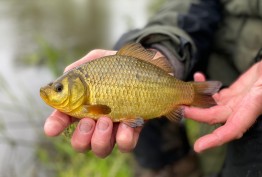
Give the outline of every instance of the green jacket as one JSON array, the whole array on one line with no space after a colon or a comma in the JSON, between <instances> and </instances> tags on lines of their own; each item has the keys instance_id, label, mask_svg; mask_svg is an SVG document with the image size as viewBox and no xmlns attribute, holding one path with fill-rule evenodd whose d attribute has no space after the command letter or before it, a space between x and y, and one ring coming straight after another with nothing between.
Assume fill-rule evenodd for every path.
<instances>
[{"instance_id":1,"label":"green jacket","mask_svg":"<svg viewBox=\"0 0 262 177\"><path fill-rule=\"evenodd\" d=\"M143 29L134 30L122 36L117 44L117 48L126 43L132 41L140 42L146 47L152 47L157 49L164 53L173 66L176 77L181 79L185 79L196 70L201 70L207 74L210 79L219 80L223 82L226 87L237 78L239 74L243 72L254 63L254 59L258 51L262 46L262 0L173 0L169 0L158 13L154 15Z\"/></svg>"}]
</instances>

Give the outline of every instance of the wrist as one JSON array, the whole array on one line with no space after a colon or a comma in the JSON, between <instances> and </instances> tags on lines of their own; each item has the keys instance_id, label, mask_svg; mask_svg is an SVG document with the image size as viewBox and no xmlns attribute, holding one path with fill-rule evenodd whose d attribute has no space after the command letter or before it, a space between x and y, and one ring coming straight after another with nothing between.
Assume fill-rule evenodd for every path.
<instances>
[{"instance_id":1,"label":"wrist","mask_svg":"<svg viewBox=\"0 0 262 177\"><path fill-rule=\"evenodd\" d=\"M177 57L170 51L164 46L160 44L154 44L150 46L152 47L151 48L158 52L160 56L161 55L164 56L165 60L166 59L173 71L173 75L177 78L182 80L185 79L185 67L184 63L177 59Z\"/></svg>"}]
</instances>

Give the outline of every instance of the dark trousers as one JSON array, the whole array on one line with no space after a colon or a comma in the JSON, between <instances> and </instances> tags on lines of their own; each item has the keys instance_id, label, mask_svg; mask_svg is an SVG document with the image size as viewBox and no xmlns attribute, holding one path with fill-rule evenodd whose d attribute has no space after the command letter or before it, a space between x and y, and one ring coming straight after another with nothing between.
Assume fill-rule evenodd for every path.
<instances>
[{"instance_id":1,"label":"dark trousers","mask_svg":"<svg viewBox=\"0 0 262 177\"><path fill-rule=\"evenodd\" d=\"M227 153L224 166L221 173L221 177L262 177L262 116L260 116L257 120L257 121L244 135L241 139L232 141L228 145Z\"/></svg>"},{"instance_id":2,"label":"dark trousers","mask_svg":"<svg viewBox=\"0 0 262 177\"><path fill-rule=\"evenodd\" d=\"M164 118L159 118L148 121L143 128L138 141L137 145L134 151L135 156L137 160L140 165L146 168L153 169L160 169L165 166L173 163L179 160L185 156L189 152L190 148L185 129L183 125L179 123L173 123L168 120Z\"/></svg>"}]
</instances>

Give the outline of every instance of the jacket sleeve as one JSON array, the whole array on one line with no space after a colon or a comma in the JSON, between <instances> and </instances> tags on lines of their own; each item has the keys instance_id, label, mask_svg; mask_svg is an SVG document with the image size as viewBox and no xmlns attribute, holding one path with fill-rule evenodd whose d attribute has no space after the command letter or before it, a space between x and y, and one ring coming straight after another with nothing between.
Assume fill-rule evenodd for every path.
<instances>
[{"instance_id":1,"label":"jacket sleeve","mask_svg":"<svg viewBox=\"0 0 262 177\"><path fill-rule=\"evenodd\" d=\"M208 55L215 30L217 25L221 18L221 12L219 0L168 0L161 10L152 17L146 26L142 29L136 29L124 34L116 44L115 49L119 49L123 44L131 42L138 42L147 48L153 48L158 50L165 55L173 68L175 76L180 79L185 79L191 71L193 67L197 62L198 60L202 59Z\"/></svg>"}]
</instances>

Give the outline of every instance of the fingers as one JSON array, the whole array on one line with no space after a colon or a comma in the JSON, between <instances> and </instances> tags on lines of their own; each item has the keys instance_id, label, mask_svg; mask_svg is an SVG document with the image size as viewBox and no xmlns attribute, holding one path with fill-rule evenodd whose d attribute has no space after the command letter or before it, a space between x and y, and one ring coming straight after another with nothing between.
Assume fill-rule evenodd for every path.
<instances>
[{"instance_id":1,"label":"fingers","mask_svg":"<svg viewBox=\"0 0 262 177\"><path fill-rule=\"evenodd\" d=\"M44 131L47 136L56 136L60 134L72 121L70 117L67 115L56 110L47 118L47 119L44 126Z\"/></svg>"},{"instance_id":2,"label":"fingers","mask_svg":"<svg viewBox=\"0 0 262 177\"><path fill-rule=\"evenodd\" d=\"M184 113L185 117L201 122L207 123L210 124L221 123L225 122L232 112L232 110L230 107L222 105L218 105L213 107L207 108L188 107L184 107Z\"/></svg>"},{"instance_id":3,"label":"fingers","mask_svg":"<svg viewBox=\"0 0 262 177\"><path fill-rule=\"evenodd\" d=\"M87 118L84 118L80 120L77 127L72 136L71 142L72 146L76 151L80 152L84 152L89 149L91 148L91 140L95 127L95 121L91 119Z\"/></svg>"},{"instance_id":4,"label":"fingers","mask_svg":"<svg viewBox=\"0 0 262 177\"><path fill-rule=\"evenodd\" d=\"M119 150L123 152L128 152L134 149L136 145L140 132L142 128L132 128L122 123L113 125L112 120L106 117L99 118L96 124L94 120L88 118L84 118L80 120L78 125L72 136L71 142L72 146L76 151L80 152L84 152L90 149L99 157L103 158L110 154L113 148L116 141L118 145ZM56 136L63 132L65 128L69 126L72 121L69 116L56 110L47 118L44 127L44 131L47 136Z\"/></svg>"},{"instance_id":5,"label":"fingers","mask_svg":"<svg viewBox=\"0 0 262 177\"><path fill-rule=\"evenodd\" d=\"M134 149L137 143L140 131L141 131L141 127L135 128L130 127L127 125L123 123L120 123L118 129L116 137L116 141L118 146L118 149L122 152L129 152Z\"/></svg>"},{"instance_id":6,"label":"fingers","mask_svg":"<svg viewBox=\"0 0 262 177\"><path fill-rule=\"evenodd\" d=\"M80 121L77 128L73 134L71 142L74 149L79 152L83 152L90 149L99 157L104 158L110 154L116 142L117 142L119 150L122 152L128 152L134 149L136 145L139 135L141 128L132 128L123 123L117 124L113 124L111 120L107 117L99 118L95 126L95 121L91 119L85 118Z\"/></svg>"},{"instance_id":7,"label":"fingers","mask_svg":"<svg viewBox=\"0 0 262 177\"><path fill-rule=\"evenodd\" d=\"M91 141L91 147L93 152L99 157L103 158L110 154L114 146L114 139L113 132L113 125L112 120L106 117L101 117L103 118L98 119L93 135Z\"/></svg>"},{"instance_id":8,"label":"fingers","mask_svg":"<svg viewBox=\"0 0 262 177\"><path fill-rule=\"evenodd\" d=\"M215 131L210 134L204 136L200 138L195 142L194 146L194 150L199 153L207 149L214 147L219 146L227 142L226 139L224 139L222 135L224 134L223 132L228 130L222 126Z\"/></svg>"},{"instance_id":9,"label":"fingers","mask_svg":"<svg viewBox=\"0 0 262 177\"><path fill-rule=\"evenodd\" d=\"M200 138L195 142L194 146L194 150L199 153L207 149L223 145L224 144L235 139L237 139L241 138L244 132L243 132L234 124L230 122L230 123L227 122L226 124L218 128L210 134L204 136Z\"/></svg>"},{"instance_id":10,"label":"fingers","mask_svg":"<svg viewBox=\"0 0 262 177\"><path fill-rule=\"evenodd\" d=\"M194 75L194 81L198 82L202 82L206 81L205 75L204 74L200 72L196 72Z\"/></svg>"},{"instance_id":11,"label":"fingers","mask_svg":"<svg viewBox=\"0 0 262 177\"><path fill-rule=\"evenodd\" d=\"M259 113L257 110L257 106L254 104L250 104L250 102L255 100L252 96L248 96L243 98L240 103L236 105L238 109L228 116L226 124L218 128L210 134L206 135L202 137L197 140L194 146L195 151L198 152L214 147L219 146L235 139L237 139L241 138L246 131L253 125L259 115Z\"/></svg>"},{"instance_id":12,"label":"fingers","mask_svg":"<svg viewBox=\"0 0 262 177\"><path fill-rule=\"evenodd\" d=\"M124 152L128 152L132 150L135 146L137 142L141 128L132 128L122 123L118 127L118 124L113 125L112 120L106 117L103 117L99 119L96 124L94 120L88 118L84 118L80 120L78 125L72 136L71 142L72 146L76 151L80 152L84 152L90 149L99 157L103 158L110 154L113 148L116 140L120 151ZM71 118L67 115L55 110L47 119L44 128L46 135L51 136L56 136L63 132L66 127L72 122Z\"/></svg>"},{"instance_id":13,"label":"fingers","mask_svg":"<svg viewBox=\"0 0 262 177\"><path fill-rule=\"evenodd\" d=\"M117 124L113 124L111 120L107 117L99 118L96 124L94 120L87 118L81 119L72 137L71 143L74 149L79 152L84 152L87 150L92 149L93 153L97 155L98 157L103 158L110 154L116 142L117 142L119 150L122 152L128 152L134 149L138 140L139 134L142 128L141 127L137 128L132 128L123 123Z\"/></svg>"},{"instance_id":14,"label":"fingers","mask_svg":"<svg viewBox=\"0 0 262 177\"><path fill-rule=\"evenodd\" d=\"M103 117L98 119L98 120L96 124L94 120L87 118L85 118L81 119L72 137L71 142L72 146L76 151L80 152L84 152L91 149L96 156L103 158L110 154L114 146L114 138L113 125L112 121L108 118L107 117Z\"/></svg>"},{"instance_id":15,"label":"fingers","mask_svg":"<svg viewBox=\"0 0 262 177\"><path fill-rule=\"evenodd\" d=\"M204 136L198 139L195 143L194 148L196 152L200 152L209 148L219 146L235 139L241 138L246 131L254 124L257 118L261 113L261 103L262 105L261 96L261 84L256 79L256 74L259 73L257 70L255 71L251 69L244 74L228 89L224 89L214 96L215 100L217 100L220 105L215 106L211 108L205 109L185 107L185 116L195 120L212 124L222 122L226 122L225 125L218 128L210 134ZM195 81L204 80L200 74L199 76L195 75ZM251 73L256 71L257 73Z\"/></svg>"},{"instance_id":16,"label":"fingers","mask_svg":"<svg viewBox=\"0 0 262 177\"><path fill-rule=\"evenodd\" d=\"M94 50L93 50L86 55L82 58L73 63L66 67L64 71L66 72L67 71L74 68L75 67L92 60L95 59L105 56L109 55L113 55L117 52L115 51L113 51L98 49Z\"/></svg>"}]
</instances>

